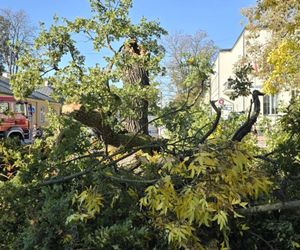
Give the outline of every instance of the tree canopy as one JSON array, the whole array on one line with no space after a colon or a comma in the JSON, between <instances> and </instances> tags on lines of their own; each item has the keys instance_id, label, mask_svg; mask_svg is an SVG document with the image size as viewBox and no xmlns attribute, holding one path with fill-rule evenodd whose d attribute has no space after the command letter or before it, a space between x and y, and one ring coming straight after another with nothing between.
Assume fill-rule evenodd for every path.
<instances>
[{"instance_id":1,"label":"tree canopy","mask_svg":"<svg viewBox=\"0 0 300 250\"><path fill-rule=\"evenodd\" d=\"M168 36L166 39L166 49L168 53L167 68L167 74L170 78L171 86L176 88L176 94L175 99L179 100L186 97L186 95L197 95L201 90L203 97L209 88L207 79L212 72L212 65L216 55L217 49L212 40L210 40L204 31L199 31L192 35L188 35L181 32L177 32Z\"/></svg>"},{"instance_id":2,"label":"tree canopy","mask_svg":"<svg viewBox=\"0 0 300 250\"><path fill-rule=\"evenodd\" d=\"M0 44L0 55L1 61L9 74L15 74L18 70L17 61L22 54L31 46L34 35L35 28L30 24L29 16L23 11L18 11L14 12L8 9L0 9L0 31L1 35Z\"/></svg>"},{"instance_id":3,"label":"tree canopy","mask_svg":"<svg viewBox=\"0 0 300 250\"><path fill-rule=\"evenodd\" d=\"M259 75L265 80L264 87L265 92L274 93L287 88L299 89L299 54L300 50L299 43L300 11L300 5L299 1L293 0L284 1L276 0L259 0L254 8L244 9L244 14L248 17L249 23L247 27L251 32L253 37L258 36L260 31L265 31L269 33L268 40L261 45L260 48L254 48L254 55L259 65L260 72Z\"/></svg>"}]
</instances>

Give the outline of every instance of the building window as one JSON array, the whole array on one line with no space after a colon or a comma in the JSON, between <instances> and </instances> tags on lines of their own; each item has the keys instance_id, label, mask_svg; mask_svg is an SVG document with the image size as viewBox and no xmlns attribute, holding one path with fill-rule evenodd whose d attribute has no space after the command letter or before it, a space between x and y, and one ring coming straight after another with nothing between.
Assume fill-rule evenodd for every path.
<instances>
[{"instance_id":1,"label":"building window","mask_svg":"<svg viewBox=\"0 0 300 250\"><path fill-rule=\"evenodd\" d=\"M41 124L45 123L45 107L43 106L41 106L40 111L40 122Z\"/></svg>"},{"instance_id":2,"label":"building window","mask_svg":"<svg viewBox=\"0 0 300 250\"><path fill-rule=\"evenodd\" d=\"M277 114L277 107L278 103L277 99L277 95L265 95L263 98L263 115L268 115Z\"/></svg>"}]
</instances>

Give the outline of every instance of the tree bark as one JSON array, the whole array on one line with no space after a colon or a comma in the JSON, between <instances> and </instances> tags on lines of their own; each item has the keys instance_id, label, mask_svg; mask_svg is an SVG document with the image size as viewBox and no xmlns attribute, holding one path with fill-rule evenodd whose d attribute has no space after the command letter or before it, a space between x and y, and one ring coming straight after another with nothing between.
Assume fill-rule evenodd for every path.
<instances>
[{"instance_id":1,"label":"tree bark","mask_svg":"<svg viewBox=\"0 0 300 250\"><path fill-rule=\"evenodd\" d=\"M126 130L131 133L140 133L148 135L148 101L142 98L135 101L134 106L134 111L136 115L136 118L127 118L123 124ZM138 85L143 88L149 85L149 76L147 71L142 63L137 62L130 65L125 65L124 70L123 79L124 85ZM125 56L129 54L132 58L145 55L146 54L142 51L137 43L136 39L131 39L131 41L123 47L123 52Z\"/></svg>"},{"instance_id":2,"label":"tree bark","mask_svg":"<svg viewBox=\"0 0 300 250\"><path fill-rule=\"evenodd\" d=\"M278 210L284 210L299 209L300 207L300 200L296 200L294 201L282 202L271 204L261 205L248 208L239 210L239 213L246 215L251 214L257 213L268 212Z\"/></svg>"},{"instance_id":3,"label":"tree bark","mask_svg":"<svg viewBox=\"0 0 300 250\"><path fill-rule=\"evenodd\" d=\"M200 140L199 143L202 144L206 141L206 140L216 129L219 123L221 116L221 109L216 107L215 102L216 101L210 101L210 103L213 109L216 111L217 115L215 120L212 126L205 134Z\"/></svg>"},{"instance_id":4,"label":"tree bark","mask_svg":"<svg viewBox=\"0 0 300 250\"><path fill-rule=\"evenodd\" d=\"M265 95L257 90L254 90L252 94L253 101L254 107L253 113L241 127L236 131L231 140L234 141L240 142L251 130L253 125L255 124L260 113L260 103L259 96L261 96Z\"/></svg>"},{"instance_id":5,"label":"tree bark","mask_svg":"<svg viewBox=\"0 0 300 250\"><path fill-rule=\"evenodd\" d=\"M61 113L69 115L84 125L90 127L95 133L105 144L114 146L115 147L124 146L128 148L139 146L144 146L149 145L150 150L152 148L150 147L157 148L158 140L147 135L145 134L140 134L136 135L132 133L121 134L115 133L111 127L111 125L107 123L107 114L106 114L100 110L87 110L79 104L71 104L67 105L64 105Z\"/></svg>"}]
</instances>

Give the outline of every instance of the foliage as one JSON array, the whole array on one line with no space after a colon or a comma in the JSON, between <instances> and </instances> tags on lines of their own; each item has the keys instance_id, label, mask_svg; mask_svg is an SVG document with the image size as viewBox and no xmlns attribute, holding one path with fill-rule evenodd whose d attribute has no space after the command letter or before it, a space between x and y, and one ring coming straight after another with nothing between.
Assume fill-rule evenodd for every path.
<instances>
[{"instance_id":1,"label":"foliage","mask_svg":"<svg viewBox=\"0 0 300 250\"><path fill-rule=\"evenodd\" d=\"M167 238L172 246L200 246L199 240L204 245L212 239L204 236L206 231L212 233L219 230L223 233L216 238L228 242L230 223L234 217L239 221L238 208L247 204L249 195L255 197L269 188L269 183L263 175L252 166L253 158L243 144L225 144L214 139L191 158L180 162L171 155L158 153L152 156L147 153L140 155L144 162L140 167L145 179L157 178L155 186L151 186L139 182L136 174L118 167L118 174L103 161L103 156L72 160L92 147L94 151L98 146L90 144L88 139L82 142L82 138L88 138L85 130L75 128L72 121L63 119L59 123L70 129L61 145L53 145L55 135L48 134L46 142L37 140L33 146L18 149L18 174L10 181L3 182L1 187L3 216L1 226L5 236L0 243L6 246L10 245L22 249L63 247L98 247L105 250L113 241L116 248L141 249L146 246L161 248L167 244ZM97 166L87 177L48 186L41 185L45 179L71 175L92 165ZM123 183L122 180L127 178L137 181ZM139 209L139 202L150 209ZM55 128L59 121L55 120ZM10 226L14 233L10 233ZM160 162L166 162L162 166Z\"/></svg>"},{"instance_id":2,"label":"foliage","mask_svg":"<svg viewBox=\"0 0 300 250\"><path fill-rule=\"evenodd\" d=\"M169 140L170 148L172 143L175 143L177 148L193 148L204 134L207 130L212 118L207 116L207 112L209 112L209 107L203 104L200 106L197 105L189 108L188 103L177 100L172 102L159 113L162 117L158 123L157 121L157 126L164 126L165 130L166 130L165 135ZM163 115L165 114L171 114L169 115Z\"/></svg>"},{"instance_id":3,"label":"foliage","mask_svg":"<svg viewBox=\"0 0 300 250\"><path fill-rule=\"evenodd\" d=\"M167 66L167 75L170 77L171 83L176 89L176 100L185 99L187 95L195 96L200 92L205 93L208 89L208 81L206 81L212 72L212 64L215 57L217 49L212 40L209 40L206 33L201 30L193 35L188 35L178 32L168 36L166 40L166 46L170 59L166 62Z\"/></svg>"},{"instance_id":4,"label":"foliage","mask_svg":"<svg viewBox=\"0 0 300 250\"><path fill-rule=\"evenodd\" d=\"M267 148L265 149L270 160L265 162L262 167L270 177L275 184L269 198L270 202L285 202L291 200L298 200L300 194L298 190L299 180L299 120L300 115L299 112L299 97L295 97L291 102L290 105L283 110L284 114L276 124L272 124L271 121L264 121L265 124L259 125L265 127L264 133L267 138ZM247 223L250 228L245 234L242 241L236 241L237 245L235 247L238 249L245 245L254 247L249 249L261 249L273 247L277 249L298 249L300 237L299 232L299 213L296 211L277 211L273 213L258 215L254 218L249 218Z\"/></svg>"},{"instance_id":5,"label":"foliage","mask_svg":"<svg viewBox=\"0 0 300 250\"><path fill-rule=\"evenodd\" d=\"M284 1L276 0L259 0L255 7L243 10L249 21L248 28L250 31L252 38L258 37L265 31L269 34L267 40L259 47L252 46L252 57L255 58L259 66L259 76L265 81L264 86L264 92L273 94L283 89L290 88L299 88L299 47L300 7L299 1L291 0Z\"/></svg>"},{"instance_id":6,"label":"foliage","mask_svg":"<svg viewBox=\"0 0 300 250\"><path fill-rule=\"evenodd\" d=\"M274 93L278 92L279 87L277 86L284 85L287 81L295 87L300 88L297 82L299 78L299 65L297 62L299 61L300 47L299 41L295 39L288 39L282 41L273 51L269 53L268 58L268 63L272 65L273 69L269 77L265 82L264 91L270 93Z\"/></svg>"},{"instance_id":7,"label":"foliage","mask_svg":"<svg viewBox=\"0 0 300 250\"><path fill-rule=\"evenodd\" d=\"M285 114L280 120L277 126L273 131L269 131L269 141L273 143L269 143L270 151L272 151L272 158L276 163L276 167L272 166L269 170L275 176L279 179L281 184L279 187L284 189L284 199L289 199L287 200L295 199L300 195L295 188L298 184L297 178L300 174L299 169L300 163L299 159L300 155L299 144L300 140L299 135L300 122L299 118L300 116L299 109L300 101L299 97L295 97L291 102L289 106L285 110Z\"/></svg>"},{"instance_id":8,"label":"foliage","mask_svg":"<svg viewBox=\"0 0 300 250\"><path fill-rule=\"evenodd\" d=\"M94 188L89 188L79 194L74 196L72 200L72 204L74 205L75 203L78 204L78 210L81 212L75 212L77 213L71 215L66 219L66 223L69 223L73 221L78 221L78 220L87 222L86 221L89 219L94 218L96 214L100 212L100 208L103 207L103 197L102 195L97 193Z\"/></svg>"},{"instance_id":9,"label":"foliage","mask_svg":"<svg viewBox=\"0 0 300 250\"><path fill-rule=\"evenodd\" d=\"M249 96L251 93L252 82L249 78L249 74L253 71L253 67L249 64L245 65L243 65L236 69L235 72L235 78L228 78L227 83L228 89L232 89L233 91L230 96L230 99L233 100L240 96Z\"/></svg>"},{"instance_id":10,"label":"foliage","mask_svg":"<svg viewBox=\"0 0 300 250\"><path fill-rule=\"evenodd\" d=\"M178 247L190 248L198 246L197 248L204 247L199 243L202 241L206 242L209 240L198 236L204 233L201 231L217 227L223 234L223 245L229 247L229 218L239 218L243 217L238 212L238 208L247 206L247 197L250 196L258 198L260 194L268 191L270 183L260 172L255 170L250 162L251 156L243 149L243 145L221 145L225 148L218 152L218 145L216 140L215 144L208 144L199 152L194 155L192 161L187 157L184 161L178 164L168 163L163 167L160 173L161 177L161 181L145 190L146 196L141 199L141 205L149 208L158 228L162 228L168 231L168 241Z\"/></svg>"},{"instance_id":11,"label":"foliage","mask_svg":"<svg viewBox=\"0 0 300 250\"><path fill-rule=\"evenodd\" d=\"M43 249L62 248L66 249L79 247L107 249L113 240L115 246L122 249L127 245L129 250L137 246L145 246L157 237L148 228L144 218L137 207L138 197L132 195L132 191L123 184L109 179L111 169L105 165L88 177L56 185L40 185L43 180L60 175L68 175L75 173L88 166L100 164L98 159L87 157L77 161L72 159L89 150L97 150L97 144L92 146L89 142L87 133L81 129L76 129L70 121L60 121L64 126L70 129L61 145L53 145L55 135L47 134L47 142L36 140L33 146L9 149L6 145L2 145L2 152L9 152L3 155L3 161L15 161L14 165L18 170L17 175L10 181L1 182L1 223L0 230L3 236L0 241L0 245L5 248L9 247L15 249L31 249L36 248ZM101 194L106 194L103 201ZM50 128L47 133L51 132L54 128ZM56 119L55 127L59 124ZM49 151L48 146L54 149Z\"/></svg>"}]
</instances>

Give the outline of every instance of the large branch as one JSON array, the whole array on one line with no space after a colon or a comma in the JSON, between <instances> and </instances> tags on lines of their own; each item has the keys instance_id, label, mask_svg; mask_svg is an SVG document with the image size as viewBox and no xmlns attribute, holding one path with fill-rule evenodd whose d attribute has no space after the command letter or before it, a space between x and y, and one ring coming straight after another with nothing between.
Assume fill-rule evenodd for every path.
<instances>
[{"instance_id":1,"label":"large branch","mask_svg":"<svg viewBox=\"0 0 300 250\"><path fill-rule=\"evenodd\" d=\"M87 169L80 172L75 173L70 175L58 178L55 178L44 181L38 184L40 185L37 186L45 186L57 184L63 183L74 179L88 174L91 173L92 169L93 168L87 168Z\"/></svg>"},{"instance_id":2,"label":"large branch","mask_svg":"<svg viewBox=\"0 0 300 250\"><path fill-rule=\"evenodd\" d=\"M115 147L124 146L128 148L150 144L156 141L156 139L150 136L141 134L135 136L133 133L121 134L115 133L108 121L109 118L107 114L100 110L88 110L79 104L70 104L63 106L63 113L69 115L84 125L88 127L92 128L96 135L107 145L111 145Z\"/></svg>"},{"instance_id":3,"label":"large branch","mask_svg":"<svg viewBox=\"0 0 300 250\"><path fill-rule=\"evenodd\" d=\"M278 161L277 163L276 160L274 160L264 155L255 155L254 158L260 159L267 162L271 163L275 165L278 165Z\"/></svg>"},{"instance_id":4,"label":"large branch","mask_svg":"<svg viewBox=\"0 0 300 250\"><path fill-rule=\"evenodd\" d=\"M86 126L91 128L100 139L107 145L111 145L115 147L122 146L126 148L145 146L149 149L148 145L161 145L159 146L154 146L151 148L156 150L162 146L162 141L145 134L139 133L148 127L149 124L178 112L187 110L194 106L201 95L203 91L199 91L198 95L194 99L190 105L187 99L186 103L177 109L164 114L148 122L141 126L139 130L134 133L117 133L112 129L111 124L107 121L109 118L107 114L101 110L89 110L80 104L65 104L62 109L62 113L70 116L82 124ZM214 102L210 102L217 113L216 119L212 127L206 134L201 141L206 139L215 129L220 121L221 111L215 106Z\"/></svg>"},{"instance_id":5,"label":"large branch","mask_svg":"<svg viewBox=\"0 0 300 250\"><path fill-rule=\"evenodd\" d=\"M84 108L84 107L80 105L78 109L73 110L70 114L74 119L89 127L93 129L96 134L107 144L113 144L111 145L119 144L119 143L114 132L111 127L107 122L108 118L106 114L100 110L88 110Z\"/></svg>"},{"instance_id":6,"label":"large branch","mask_svg":"<svg viewBox=\"0 0 300 250\"><path fill-rule=\"evenodd\" d=\"M262 93L257 90L254 90L252 94L253 101L254 107L253 113L247 120L235 133L232 138L232 141L236 141L240 142L251 130L253 125L255 124L260 113L260 105L259 96L263 95Z\"/></svg>"},{"instance_id":7,"label":"large branch","mask_svg":"<svg viewBox=\"0 0 300 250\"><path fill-rule=\"evenodd\" d=\"M121 154L126 152L126 149L122 150L122 149L114 153L108 157L104 157L101 160L90 166L86 169L82 171L66 176L60 177L55 177L44 181L38 184L38 186L44 186L63 183L74 179L91 173L92 171L96 170L98 170L94 167L103 164L107 167L113 166L117 164L119 162L125 159L134 154L141 149L154 147L156 145L144 145L146 146L142 146L134 148L129 152L128 152L124 155ZM127 182L148 183L148 184L157 182L159 180L155 179L151 180L137 179L129 179L125 178L122 176L117 177L115 176L106 175L105 173L101 173L104 177L119 181L120 182ZM118 155L123 155L121 157L120 157L105 164L105 162L106 160L111 159L115 156L117 156ZM68 161L64 162L63 163L63 164L68 163ZM84 159L86 155L85 154L84 157L80 157Z\"/></svg>"},{"instance_id":8,"label":"large branch","mask_svg":"<svg viewBox=\"0 0 300 250\"><path fill-rule=\"evenodd\" d=\"M212 126L200 140L199 142L200 144L204 143L209 136L214 132L218 125L221 117L221 109L216 107L215 102L216 101L210 101L210 103L213 109L216 111L217 115L215 120Z\"/></svg>"},{"instance_id":9,"label":"large branch","mask_svg":"<svg viewBox=\"0 0 300 250\"><path fill-rule=\"evenodd\" d=\"M300 207L300 200L296 200L294 201L282 202L271 204L261 205L248 208L239 210L240 213L246 215L256 213L260 213L273 211L280 210L286 210L299 209Z\"/></svg>"}]
</instances>

